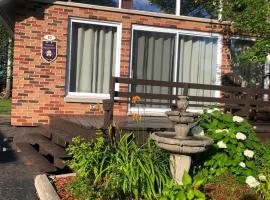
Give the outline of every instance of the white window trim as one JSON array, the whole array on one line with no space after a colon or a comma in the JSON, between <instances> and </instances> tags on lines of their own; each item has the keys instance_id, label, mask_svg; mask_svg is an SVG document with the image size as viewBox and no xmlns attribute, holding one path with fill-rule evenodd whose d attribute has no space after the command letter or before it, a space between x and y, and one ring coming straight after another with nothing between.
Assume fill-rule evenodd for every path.
<instances>
[{"instance_id":1,"label":"white window trim","mask_svg":"<svg viewBox=\"0 0 270 200\"><path fill-rule=\"evenodd\" d=\"M216 81L216 85L221 85L221 70L222 62L223 36L222 34L205 32L199 31L195 31L180 29L172 29L140 25L133 25L132 28L131 44L130 57L130 67L129 65L130 71L130 78L134 77L133 76L132 68L133 48L133 40L134 40L133 36L134 30L155 32L168 33L176 34L175 39L175 51L174 70L177 70L177 64L178 54L176 54L178 50L178 45L177 43L179 39L179 35L187 35L203 37L214 37L218 39L217 44L217 68ZM160 115L164 116L165 114L164 112L169 110L170 109L148 108L142 108L132 107L129 103L128 108L128 114L136 113L138 112L142 115L149 116L147 115L154 116L160 116ZM188 111L193 112L200 112L203 110L199 108L195 108L193 109L188 109ZM215 91L215 97L220 97L220 91ZM176 80L176 74L175 72L174 81Z\"/></svg>"},{"instance_id":2,"label":"white window trim","mask_svg":"<svg viewBox=\"0 0 270 200\"><path fill-rule=\"evenodd\" d=\"M77 18L69 18L69 24L70 22L69 29L69 37L68 52L69 52L68 56L67 73L66 92L66 96L65 98L67 102L69 98L70 99L74 99L78 98L78 103L82 97L83 98L88 99L90 103L91 102L91 98L95 103L97 99L101 100L110 98L109 92L108 94L98 93L86 93L74 92L70 92L70 78L71 60L71 56L70 56L72 45L72 33L73 23L81 23L86 24L101 25L105 26L116 27L117 29L117 35L116 50L115 54L116 56L115 61L116 59L115 68L115 72L114 76L120 76L120 62L121 50L122 30L122 25L121 23L102 21L85 19ZM119 90L119 84L116 84L115 90Z\"/></svg>"}]
</instances>

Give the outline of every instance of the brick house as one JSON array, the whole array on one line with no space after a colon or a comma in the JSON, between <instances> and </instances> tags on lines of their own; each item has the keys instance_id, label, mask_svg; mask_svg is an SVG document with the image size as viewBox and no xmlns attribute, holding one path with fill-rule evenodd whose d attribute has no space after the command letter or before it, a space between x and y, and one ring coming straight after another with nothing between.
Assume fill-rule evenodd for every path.
<instances>
[{"instance_id":1,"label":"brick house","mask_svg":"<svg viewBox=\"0 0 270 200\"><path fill-rule=\"evenodd\" d=\"M99 115L103 112L92 108L97 104L109 97L109 80L111 75L143 79L200 83L207 84L221 84L221 75L230 71L230 39L227 34L229 26L226 22L220 23L212 13L211 9L200 6L191 8L186 0L168 0L164 5L152 0L119 0L97 1L92 0L86 1L81 0L67 1L33 0L15 7L15 21L13 29L14 35L14 58L12 108L12 125L21 126L32 126L49 123L49 115L59 114L68 115ZM52 61L48 62L41 57L42 43L46 35L54 36L57 43L57 57ZM133 110L127 105L122 105L115 109L115 115L125 115ZM149 113L153 115L160 113L162 109L154 108L148 108ZM155 88L150 88L150 90L159 90L162 94L168 91ZM129 89L119 86L123 90Z\"/></svg>"}]
</instances>

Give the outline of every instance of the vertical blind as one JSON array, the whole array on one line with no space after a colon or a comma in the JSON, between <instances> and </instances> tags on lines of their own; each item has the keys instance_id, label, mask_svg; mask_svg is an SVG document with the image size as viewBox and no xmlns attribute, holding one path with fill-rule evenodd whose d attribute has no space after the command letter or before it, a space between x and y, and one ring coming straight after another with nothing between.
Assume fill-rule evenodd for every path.
<instances>
[{"instance_id":1,"label":"vertical blind","mask_svg":"<svg viewBox=\"0 0 270 200\"><path fill-rule=\"evenodd\" d=\"M214 85L216 84L217 62L217 38L204 37L185 35L180 35L179 38L178 62L177 69L178 67L177 81L180 82L194 83ZM200 90L190 89L189 95L194 96L202 96L209 97L214 96L213 91L205 90Z\"/></svg>"},{"instance_id":2,"label":"vertical blind","mask_svg":"<svg viewBox=\"0 0 270 200\"><path fill-rule=\"evenodd\" d=\"M108 26L100 25L87 24L77 23L73 23L72 38L71 62L70 85L70 92L97 93L109 93L109 82L111 75L115 73L116 56L116 52L117 28Z\"/></svg>"},{"instance_id":3,"label":"vertical blind","mask_svg":"<svg viewBox=\"0 0 270 200\"><path fill-rule=\"evenodd\" d=\"M217 51L218 53L217 45L218 39L214 37L205 37L190 35L179 35L178 50L178 55L175 54L175 42L176 34L134 30L133 40L133 52L132 61L133 77L137 79L157 80L164 81L171 81L206 84L216 84L217 66ZM146 93L165 94L172 94L173 91L169 90L167 87L137 86L132 88L133 91ZM195 89L189 91L189 95L196 96L214 96L213 91L201 90L193 90ZM174 64L174 59L177 55L177 65ZM181 89L176 94L182 94ZM174 75L176 72L176 80Z\"/></svg>"},{"instance_id":4,"label":"vertical blind","mask_svg":"<svg viewBox=\"0 0 270 200\"><path fill-rule=\"evenodd\" d=\"M133 77L137 79L157 80L166 81L172 81L174 58L175 34L160 33L154 32L138 31L134 31L133 40L133 56L132 61L133 73ZM161 94L165 94L172 93L166 87L150 86L137 86L132 88L133 91L140 92L152 93Z\"/></svg>"}]
</instances>

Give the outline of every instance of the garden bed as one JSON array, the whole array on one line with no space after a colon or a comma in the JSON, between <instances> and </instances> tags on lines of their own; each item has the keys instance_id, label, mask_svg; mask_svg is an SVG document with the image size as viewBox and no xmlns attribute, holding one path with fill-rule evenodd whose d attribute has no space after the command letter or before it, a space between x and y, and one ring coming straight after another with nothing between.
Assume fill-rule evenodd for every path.
<instances>
[{"instance_id":1,"label":"garden bed","mask_svg":"<svg viewBox=\"0 0 270 200\"><path fill-rule=\"evenodd\" d=\"M50 177L51 179L51 181L55 189L61 200L77 200L77 198L73 197L72 196L67 189L68 185L73 181L71 180L75 178L73 174L70 175L63 175Z\"/></svg>"},{"instance_id":2,"label":"garden bed","mask_svg":"<svg viewBox=\"0 0 270 200\"><path fill-rule=\"evenodd\" d=\"M206 135L214 140L214 144L208 148L206 152L192 156L193 162L193 168L189 173L185 172L182 179L183 185L177 185L171 177L169 156L167 152L157 148L153 141L149 140L143 146L136 144L134 134L130 133L126 134L117 142L113 133L109 140L105 140L103 133L98 133L96 142L91 142L79 137L73 139L72 144L67 148L67 152L73 158L66 163L77 175L76 177L58 176L50 177L51 182L54 192L58 191L57 198L60 200L88 199L111 200L118 199L125 200L130 199L169 200L173 199L178 200L204 200L208 199L217 200L253 200L270 199L269 184L270 186L270 145L265 144L261 144L255 134L254 129L247 121L240 117L222 113L217 110L207 110L200 117L199 127L191 130L191 134L196 135Z\"/></svg>"},{"instance_id":3,"label":"garden bed","mask_svg":"<svg viewBox=\"0 0 270 200\"><path fill-rule=\"evenodd\" d=\"M227 199L234 200L262 200L256 192L245 185L240 185L237 181L233 176L224 174L225 175L220 176L215 183L209 184L206 187L205 191L206 195L209 199L218 200L229 200ZM47 176L45 175L47 178L48 183L50 183L55 192L59 197L59 199L60 200L80 200L75 197L72 196L68 190L68 188L71 183L74 179L75 178L75 174L73 173L71 174L66 174L54 176ZM46 196L46 200L50 199L49 195L39 194L39 196ZM54 200L58 200L58 199L54 199ZM44 192L47 193L48 191Z\"/></svg>"}]
</instances>

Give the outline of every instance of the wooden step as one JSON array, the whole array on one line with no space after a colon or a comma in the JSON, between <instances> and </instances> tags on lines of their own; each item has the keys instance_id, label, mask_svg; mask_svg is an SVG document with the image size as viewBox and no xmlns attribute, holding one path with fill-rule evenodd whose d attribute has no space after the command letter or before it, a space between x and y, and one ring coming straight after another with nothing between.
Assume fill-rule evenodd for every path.
<instances>
[{"instance_id":1,"label":"wooden step","mask_svg":"<svg viewBox=\"0 0 270 200\"><path fill-rule=\"evenodd\" d=\"M42 150L42 152L46 152L51 155L55 158L70 158L70 157L67 153L64 148L54 143L50 140L43 136L38 134L30 134L27 136L30 144L34 145L38 145Z\"/></svg>"},{"instance_id":2,"label":"wooden step","mask_svg":"<svg viewBox=\"0 0 270 200\"><path fill-rule=\"evenodd\" d=\"M33 166L36 170L42 173L50 173L58 171L56 170L58 169L43 156L37 151L31 145L27 143L16 143L17 149L17 151L21 153L23 161L27 165Z\"/></svg>"},{"instance_id":3,"label":"wooden step","mask_svg":"<svg viewBox=\"0 0 270 200\"><path fill-rule=\"evenodd\" d=\"M54 117L50 119L50 129L52 132L53 135L54 133L54 131L60 131L65 134L70 135L73 139L73 137L80 136L88 140L95 140L96 138L96 131L97 131L95 127L87 128L75 122L70 119L69 120L63 117L58 117L60 118ZM76 120L78 120L77 117Z\"/></svg>"},{"instance_id":4,"label":"wooden step","mask_svg":"<svg viewBox=\"0 0 270 200\"><path fill-rule=\"evenodd\" d=\"M72 143L72 138L75 137L71 135L66 133L66 132L59 130L55 130L52 132L52 136L51 140L55 143L65 148L69 146L68 145Z\"/></svg>"},{"instance_id":5,"label":"wooden step","mask_svg":"<svg viewBox=\"0 0 270 200\"><path fill-rule=\"evenodd\" d=\"M73 121L69 118L61 117L58 118L54 116L50 121L51 140L55 143L65 148L70 144L72 143L72 139L79 136L88 140L89 141L95 141L96 139L96 132L97 132L96 128L86 128L79 124L75 121ZM80 118L76 119L77 120Z\"/></svg>"}]
</instances>

